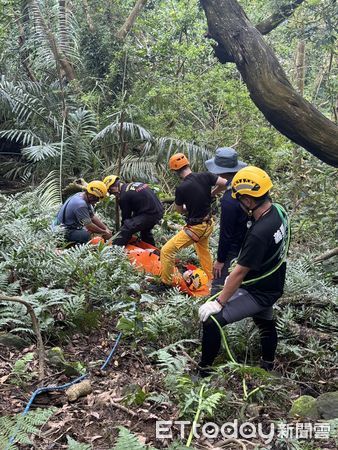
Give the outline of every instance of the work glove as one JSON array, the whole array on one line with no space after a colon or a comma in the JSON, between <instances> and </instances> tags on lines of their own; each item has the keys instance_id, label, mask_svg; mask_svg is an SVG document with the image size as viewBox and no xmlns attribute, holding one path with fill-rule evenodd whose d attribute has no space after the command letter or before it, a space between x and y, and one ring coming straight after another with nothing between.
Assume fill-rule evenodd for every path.
<instances>
[{"instance_id":1,"label":"work glove","mask_svg":"<svg viewBox=\"0 0 338 450\"><path fill-rule=\"evenodd\" d=\"M199 317L202 322L204 322L208 319L210 315L219 313L222 309L222 306L215 299L214 301L210 301L203 304L199 309Z\"/></svg>"}]
</instances>

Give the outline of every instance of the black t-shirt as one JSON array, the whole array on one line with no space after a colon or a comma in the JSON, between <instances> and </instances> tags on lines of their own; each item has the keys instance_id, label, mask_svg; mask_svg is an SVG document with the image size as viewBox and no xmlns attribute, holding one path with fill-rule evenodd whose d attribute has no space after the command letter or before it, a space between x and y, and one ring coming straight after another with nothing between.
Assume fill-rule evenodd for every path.
<instances>
[{"instance_id":1,"label":"black t-shirt","mask_svg":"<svg viewBox=\"0 0 338 450\"><path fill-rule=\"evenodd\" d=\"M119 204L122 214L122 222L127 219L143 214L149 215L153 216L155 220L163 217L163 207L161 203L154 192L149 188L147 184L140 182L131 182L133 183L123 184L121 190Z\"/></svg>"},{"instance_id":2,"label":"black t-shirt","mask_svg":"<svg viewBox=\"0 0 338 450\"><path fill-rule=\"evenodd\" d=\"M272 206L271 210L252 225L248 232L243 244L237 263L251 269L243 281L245 281L260 277L275 268L280 260L281 255L284 255L284 248L286 241L286 221L282 220L275 206ZM285 282L286 263L283 263L274 273L254 283L242 284L242 288L248 291L256 300L260 304L266 306L271 306L282 296Z\"/></svg>"},{"instance_id":3,"label":"black t-shirt","mask_svg":"<svg viewBox=\"0 0 338 450\"><path fill-rule=\"evenodd\" d=\"M192 173L185 177L179 186L177 186L175 194L175 203L179 206L185 204L188 212L188 223L190 219L202 219L210 213L211 205L211 189L216 183L218 176L208 172L202 173Z\"/></svg>"},{"instance_id":4,"label":"black t-shirt","mask_svg":"<svg viewBox=\"0 0 338 450\"><path fill-rule=\"evenodd\" d=\"M221 215L220 222L219 241L217 255L217 261L224 263L230 255L234 255L231 257L237 257L247 232L247 228L248 214L242 209L238 200L232 198L231 193L231 189L228 189L223 195L221 202Z\"/></svg>"}]
</instances>

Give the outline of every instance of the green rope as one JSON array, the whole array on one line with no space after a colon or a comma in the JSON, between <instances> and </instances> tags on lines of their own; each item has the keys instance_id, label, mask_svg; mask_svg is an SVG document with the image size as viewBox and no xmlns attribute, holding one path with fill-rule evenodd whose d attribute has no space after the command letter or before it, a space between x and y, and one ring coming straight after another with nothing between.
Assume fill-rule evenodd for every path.
<instances>
[{"instance_id":1,"label":"green rope","mask_svg":"<svg viewBox=\"0 0 338 450\"><path fill-rule=\"evenodd\" d=\"M284 226L286 223L287 232L285 248L285 251L283 256L276 266L273 269L259 277L250 280L244 281L240 284L245 285L254 283L263 279L269 276L278 270L285 261L287 256L291 238L291 230L290 223L289 219L285 210L280 204L274 203L280 217ZM215 317L211 314L211 318L215 323L219 329L224 347L228 357L233 364L244 367L236 361L231 352L223 329ZM243 376L242 384L243 390L243 397L245 401L251 396L266 386L263 385L259 386L252 390L253 391L248 392L245 377ZM218 297L222 291L220 291L209 298L207 301L211 301Z\"/></svg>"},{"instance_id":2,"label":"green rope","mask_svg":"<svg viewBox=\"0 0 338 450\"><path fill-rule=\"evenodd\" d=\"M210 316L217 326L218 327L221 334L223 344L227 354L229 358L234 364L238 364L234 358L231 352L226 339L225 334L223 329L217 320L212 314L211 316Z\"/></svg>"},{"instance_id":3,"label":"green rope","mask_svg":"<svg viewBox=\"0 0 338 450\"><path fill-rule=\"evenodd\" d=\"M201 414L203 397L203 392L205 388L205 386L207 385L203 384L200 390L199 395L199 401L197 409L192 426L190 432L186 445L186 447L190 447L192 441L193 435L193 433L198 422L200 414Z\"/></svg>"}]
</instances>

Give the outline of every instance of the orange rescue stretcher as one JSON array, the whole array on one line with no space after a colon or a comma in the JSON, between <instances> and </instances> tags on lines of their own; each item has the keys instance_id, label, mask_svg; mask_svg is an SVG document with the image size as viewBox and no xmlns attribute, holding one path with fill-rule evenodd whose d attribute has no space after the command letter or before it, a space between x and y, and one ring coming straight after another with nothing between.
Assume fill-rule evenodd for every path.
<instances>
[{"instance_id":1,"label":"orange rescue stretcher","mask_svg":"<svg viewBox=\"0 0 338 450\"><path fill-rule=\"evenodd\" d=\"M132 238L125 248L128 257L131 263L135 265L136 269L149 275L160 276L161 272L160 252L158 248L136 238ZM202 297L210 295L210 288L206 283L196 290L190 289L177 267L175 267L173 275L173 285L179 288L183 292L195 297ZM185 270L194 271L197 267L191 264L184 264L183 266ZM104 240L100 237L94 237L90 242L95 245Z\"/></svg>"}]
</instances>

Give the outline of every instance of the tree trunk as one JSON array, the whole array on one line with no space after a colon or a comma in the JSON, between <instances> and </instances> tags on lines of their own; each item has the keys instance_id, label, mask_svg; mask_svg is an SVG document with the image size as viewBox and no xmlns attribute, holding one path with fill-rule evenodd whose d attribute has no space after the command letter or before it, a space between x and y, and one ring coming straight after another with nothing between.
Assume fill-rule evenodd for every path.
<instances>
[{"instance_id":1,"label":"tree trunk","mask_svg":"<svg viewBox=\"0 0 338 450\"><path fill-rule=\"evenodd\" d=\"M136 21L136 19L142 10L145 6L147 2L147 0L137 0L137 1L135 5L130 14L123 25L117 33L116 37L120 40L124 40Z\"/></svg>"},{"instance_id":2,"label":"tree trunk","mask_svg":"<svg viewBox=\"0 0 338 450\"><path fill-rule=\"evenodd\" d=\"M69 81L76 79L75 71L71 64L68 60L66 56L58 45L57 41L53 33L44 19L41 13L39 5L37 0L32 0L32 3L35 19L43 30L45 34L52 52L54 56L56 63L64 72L66 78Z\"/></svg>"},{"instance_id":3,"label":"tree trunk","mask_svg":"<svg viewBox=\"0 0 338 450\"><path fill-rule=\"evenodd\" d=\"M92 34L95 30L95 29L92 18L91 17L88 2L87 0L83 0L83 6L89 30Z\"/></svg>"},{"instance_id":4,"label":"tree trunk","mask_svg":"<svg viewBox=\"0 0 338 450\"><path fill-rule=\"evenodd\" d=\"M295 66L296 70L296 84L299 94L304 95L305 73L305 43L303 40L299 40L297 45L296 56L296 62Z\"/></svg>"},{"instance_id":5,"label":"tree trunk","mask_svg":"<svg viewBox=\"0 0 338 450\"><path fill-rule=\"evenodd\" d=\"M301 39L297 44L296 54L295 59L295 83L297 87L298 92L302 97L304 94L305 76L305 42ZM292 170L293 174L293 179L295 186L293 190L293 204L297 204L299 199L300 191L299 175L302 171L302 152L301 148L295 146L293 149L293 166Z\"/></svg>"},{"instance_id":6,"label":"tree trunk","mask_svg":"<svg viewBox=\"0 0 338 450\"><path fill-rule=\"evenodd\" d=\"M272 49L266 44L261 34L251 23L238 3L234 0L200 0L207 16L209 28L208 36L216 40L219 46L214 50L221 63L234 62L242 76L247 86L253 101L267 119L276 129L296 143L323 161L334 166L338 166L338 127L315 108L293 89Z\"/></svg>"},{"instance_id":7,"label":"tree trunk","mask_svg":"<svg viewBox=\"0 0 338 450\"><path fill-rule=\"evenodd\" d=\"M15 18L18 26L19 32L19 38L18 38L20 50L19 50L21 62L27 75L31 81L36 82L37 80L30 66L29 61L29 53L27 49L25 49L26 35L24 26L22 22L26 21L28 16L23 12L22 15L22 20L21 22L21 17L15 15Z\"/></svg>"}]
</instances>

